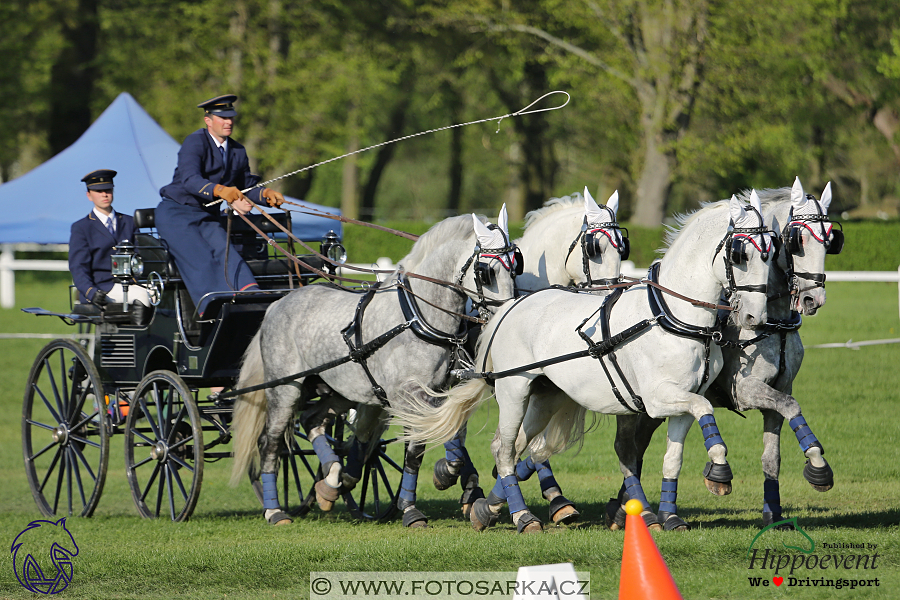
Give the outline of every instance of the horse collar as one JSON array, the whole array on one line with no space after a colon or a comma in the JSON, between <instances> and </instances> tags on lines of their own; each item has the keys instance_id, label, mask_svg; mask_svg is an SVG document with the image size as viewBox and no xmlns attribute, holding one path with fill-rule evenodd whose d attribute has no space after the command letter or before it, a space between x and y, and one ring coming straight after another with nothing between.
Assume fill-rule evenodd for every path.
<instances>
[{"instance_id":1,"label":"horse collar","mask_svg":"<svg viewBox=\"0 0 900 600\"><path fill-rule=\"evenodd\" d=\"M422 314L411 290L409 278L405 273L401 272L399 278L400 284L398 288L398 299L404 319L409 323L412 331L421 339L432 344L444 346L459 346L465 343L467 336L466 329L461 321L460 333L453 334L440 331L428 323Z\"/></svg>"}]
</instances>

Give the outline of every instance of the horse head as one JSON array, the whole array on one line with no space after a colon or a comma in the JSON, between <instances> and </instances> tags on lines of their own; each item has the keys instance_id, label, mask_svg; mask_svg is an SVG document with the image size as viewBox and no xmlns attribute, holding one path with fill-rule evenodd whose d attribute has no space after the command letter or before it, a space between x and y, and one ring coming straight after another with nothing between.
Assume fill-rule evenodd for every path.
<instances>
[{"instance_id":1,"label":"horse head","mask_svg":"<svg viewBox=\"0 0 900 600\"><path fill-rule=\"evenodd\" d=\"M825 187L820 200L804 192L801 182L797 176L791 190L790 211L788 221L781 233L783 252L779 253L778 265L788 275L792 298L791 308L806 315L813 315L826 302L824 264L826 254L839 254L843 246L843 231L834 229L827 216L832 197L830 181Z\"/></svg>"},{"instance_id":2,"label":"horse head","mask_svg":"<svg viewBox=\"0 0 900 600\"><path fill-rule=\"evenodd\" d=\"M767 322L767 284L769 273L770 261L774 256L774 236L763 221L760 200L754 189L750 195L750 205L746 206L733 195L729 205L731 221L724 249L725 256L722 269L726 293L732 305L732 321L743 329L755 329Z\"/></svg>"},{"instance_id":3,"label":"horse head","mask_svg":"<svg viewBox=\"0 0 900 600\"><path fill-rule=\"evenodd\" d=\"M478 298L472 298L475 302L496 306L516 296L515 276L522 274L523 260L521 253L509 237L507 213L505 203L500 212L497 224L485 223L472 213L474 231L477 242L474 254L470 259L472 263L472 269L464 269L462 285L467 288L475 288L478 292Z\"/></svg>"},{"instance_id":4,"label":"horse head","mask_svg":"<svg viewBox=\"0 0 900 600\"><path fill-rule=\"evenodd\" d=\"M616 216L618 208L618 190L612 194L605 205L598 205L585 185L584 192L584 223L582 227L581 246L581 261L573 251L574 243L569 252L566 262L567 271L576 283L589 285L594 284L610 284L618 281L622 261L628 259L630 249L628 237L622 233L623 229L619 227Z\"/></svg>"},{"instance_id":5,"label":"horse head","mask_svg":"<svg viewBox=\"0 0 900 600\"><path fill-rule=\"evenodd\" d=\"M63 518L56 522L41 520L32 522L17 536L10 549L14 556L14 566L16 575L20 583L30 591L45 594L54 594L66 588L72 577L74 568L71 559L78 554L79 550L71 534L66 527L66 519Z\"/></svg>"}]
</instances>

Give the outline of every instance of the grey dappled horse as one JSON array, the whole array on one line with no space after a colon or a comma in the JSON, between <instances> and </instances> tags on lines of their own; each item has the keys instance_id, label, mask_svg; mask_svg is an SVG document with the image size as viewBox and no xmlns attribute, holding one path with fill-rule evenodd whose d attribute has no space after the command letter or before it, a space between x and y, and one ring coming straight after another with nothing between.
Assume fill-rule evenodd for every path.
<instances>
[{"instance_id":1,"label":"grey dappled horse","mask_svg":"<svg viewBox=\"0 0 900 600\"><path fill-rule=\"evenodd\" d=\"M572 286L585 287L611 285L619 282L621 261L628 259L630 243L617 222L618 192L614 192L604 205L598 205L585 186L584 193L548 200L542 208L529 212L526 216L523 237L514 241L524 257L524 272L515 279L519 292L527 293L555 286ZM463 515L468 518L472 502L484 496L479 484L479 477L465 447L466 429L464 425L454 438L445 443L445 456L437 461L432 478L438 490L447 490L459 481L462 491L460 499ZM553 474L549 459L550 453L543 448L547 440L541 435L531 443L538 460L531 456L517 462L516 471L520 481L528 480L536 471L543 497L550 502L549 517L553 523L568 523L577 520L579 514L572 502L565 497ZM573 418L584 422L585 409L573 403L571 409L576 413ZM605 295L609 291L601 288L590 292Z\"/></svg>"},{"instance_id":2,"label":"grey dappled horse","mask_svg":"<svg viewBox=\"0 0 900 600\"><path fill-rule=\"evenodd\" d=\"M397 285L378 286L361 304L361 294L328 285L308 285L289 294L269 307L260 330L248 346L237 387L244 388L315 368L348 356L350 342L369 343L405 323L405 328L360 362L348 362L313 375L239 397L234 410L234 461L231 484L239 483L259 456L265 518L271 524L290 523L290 518L280 510L276 485L278 453L295 412L303 411L309 399L320 397L309 438L322 465L323 478L315 486L320 507L328 511L339 495L345 479L339 459L329 445L321 423L334 414L357 407L356 434L376 432L384 423L383 406L401 405L410 394L419 394L413 380L439 389L446 384L452 344L439 344L427 340L429 331L452 339L458 330L468 295L445 283L457 281L468 290L477 289L472 301L483 308L486 302L499 302L514 297L517 253L508 243L505 207L501 212L500 227L485 224L485 219L467 215L445 219L423 234L387 281ZM415 508L415 482L424 446L412 443L407 446L400 496L405 524L424 523L425 517ZM400 303L417 306L418 318L409 318ZM413 273L440 281L436 283L404 276ZM413 290L414 299L402 291L403 287Z\"/></svg>"},{"instance_id":3,"label":"grey dappled horse","mask_svg":"<svg viewBox=\"0 0 900 600\"><path fill-rule=\"evenodd\" d=\"M830 182L825 188L819 201L805 194L798 177L792 187L759 192L766 224L775 231L781 232L782 242L768 280L769 323L761 329L765 337L759 338L760 330L753 332L728 325L724 332L724 340L730 343L723 347L724 367L705 394L715 405L741 411L756 409L762 412L764 429L762 463L764 478L763 503L763 524L768 525L782 520L778 479L780 468L780 434L783 421L787 419L807 460L803 475L816 490L826 491L833 486L833 472L823 457L824 450L807 424L798 402L792 395L792 384L800 368L804 352L798 329L801 322L800 314L813 315L825 303L824 264L826 255L839 253L843 245L843 232L833 230L826 214L831 201ZM683 446L669 441L663 467L663 480L658 520L666 530L685 530L690 526L677 515L677 482L682 462ZM619 417L617 436L623 446L628 447L628 439L633 437L639 466L653 433L662 422L643 415ZM623 488L607 507L609 524L614 528L624 527L624 512L620 507L627 499ZM670 418L670 437L673 424Z\"/></svg>"},{"instance_id":4,"label":"grey dappled horse","mask_svg":"<svg viewBox=\"0 0 900 600\"><path fill-rule=\"evenodd\" d=\"M523 301L507 304L491 318L481 337L475 366L496 375L494 392L499 408L499 427L492 447L498 468L498 480L488 499L477 500L470 513L473 526L479 530L496 523L502 504L506 502L519 532L542 530L541 522L526 508L515 473L516 458L533 438L546 429L563 437L579 435L571 426L571 413L533 393L554 386L585 409L606 414L628 414L642 410L657 418L687 414L700 421L708 433L709 477L730 476L723 440L716 431L712 405L701 394L722 366L721 350L709 342L717 328L715 307L724 288L730 290L734 319L742 328L755 329L767 319L764 287L768 278L771 236L757 211L733 198L730 203L713 205L697 211L683 224L664 256L651 273L650 279L668 290L665 300L658 288L645 284L602 298L553 289L535 293ZM389 411L422 441L443 441L450 439L491 391L487 381L475 378L444 393L445 401L439 406L416 399ZM620 454L620 467L629 484L629 492L649 509L642 492L635 462L626 463ZM550 361L587 348L601 358L589 356L556 362ZM744 250L738 258L730 251L737 245ZM752 238L758 249L737 236ZM690 331L694 336L675 334L671 331ZM629 397L617 392L619 388L629 390Z\"/></svg>"}]
</instances>

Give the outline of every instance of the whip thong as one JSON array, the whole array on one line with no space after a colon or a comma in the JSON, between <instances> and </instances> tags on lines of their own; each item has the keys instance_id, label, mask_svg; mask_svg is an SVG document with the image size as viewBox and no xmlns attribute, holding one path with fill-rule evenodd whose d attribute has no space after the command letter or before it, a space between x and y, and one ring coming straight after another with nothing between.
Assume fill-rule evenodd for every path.
<instances>
[{"instance_id":1,"label":"whip thong","mask_svg":"<svg viewBox=\"0 0 900 600\"><path fill-rule=\"evenodd\" d=\"M262 187L289 177L347 157L398 142L428 134L442 131L486 122L497 121L497 133L503 119L556 110L566 107L570 100L570 95L567 91L557 90L543 95L523 108L515 112L496 117L488 118L431 129L380 143L319 162L266 181L241 191L245 194L253 189ZM558 106L543 108L532 108L544 99L557 94L565 95L565 102ZM204 205L211 206L223 201L219 198Z\"/></svg>"}]
</instances>

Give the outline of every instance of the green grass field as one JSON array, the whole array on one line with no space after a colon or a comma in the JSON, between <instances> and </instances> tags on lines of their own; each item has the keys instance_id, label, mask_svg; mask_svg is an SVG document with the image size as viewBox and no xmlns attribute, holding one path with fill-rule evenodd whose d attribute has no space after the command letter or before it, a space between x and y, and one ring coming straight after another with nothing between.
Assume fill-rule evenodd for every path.
<instances>
[{"instance_id":1,"label":"green grass field","mask_svg":"<svg viewBox=\"0 0 900 600\"><path fill-rule=\"evenodd\" d=\"M567 496L577 502L583 521L569 528L550 528L542 535L518 536L506 515L498 528L479 534L458 516L458 488L441 493L431 485L430 469L442 452L428 452L419 487L419 506L431 519L427 530L406 530L397 522L377 524L353 521L340 500L330 516L315 510L289 527L267 527L249 484L232 490L226 483L231 463L225 461L206 465L199 503L191 521L179 524L140 519L133 505L125 477L120 435L112 440L109 474L104 493L93 519L69 518L68 526L79 546L74 579L61 598L307 598L310 571L514 571L520 566L572 561L577 570L591 572L591 598L616 598L624 534L603 527L603 507L622 481L612 448L614 420L603 416L580 453L554 458L555 472ZM821 550L823 543L877 544L878 567L865 571L812 570L801 574L814 577L878 578L880 586L859 589L751 587L749 576L773 577L774 572L748 569L747 550L759 530L762 499L760 414L749 412L747 420L726 412L716 413L735 476L733 494L718 499L707 492L700 473L707 458L696 426L689 435L678 500L681 515L695 526L687 533L657 533L653 535L685 598L900 598L900 432L896 415L900 385L900 344L850 349L809 349L793 389L835 472L836 487L825 494L814 491L801 476L804 461L792 434L784 436L781 484L782 505L816 543L818 554L853 551ZM44 518L36 509L23 471L21 443L21 405L25 382L34 357L47 340L0 340L5 367L0 374L0 482L0 540L9 545L31 520ZM818 316L805 319L802 335L806 345L900 337L896 284L828 283L828 303ZM484 480L492 469L488 446L496 419L496 405L489 401L470 426L468 446ZM18 286L18 305L65 309L65 287L51 278ZM0 332L73 332L57 319L33 317L12 309L0 311ZM646 457L644 485L651 502L657 502L664 437L659 431ZM31 598L14 577L11 554L0 571L0 598ZM798 532L766 532L755 545L779 550L803 542ZM522 484L526 499L537 516L546 519L547 507L534 480Z\"/></svg>"}]
</instances>

